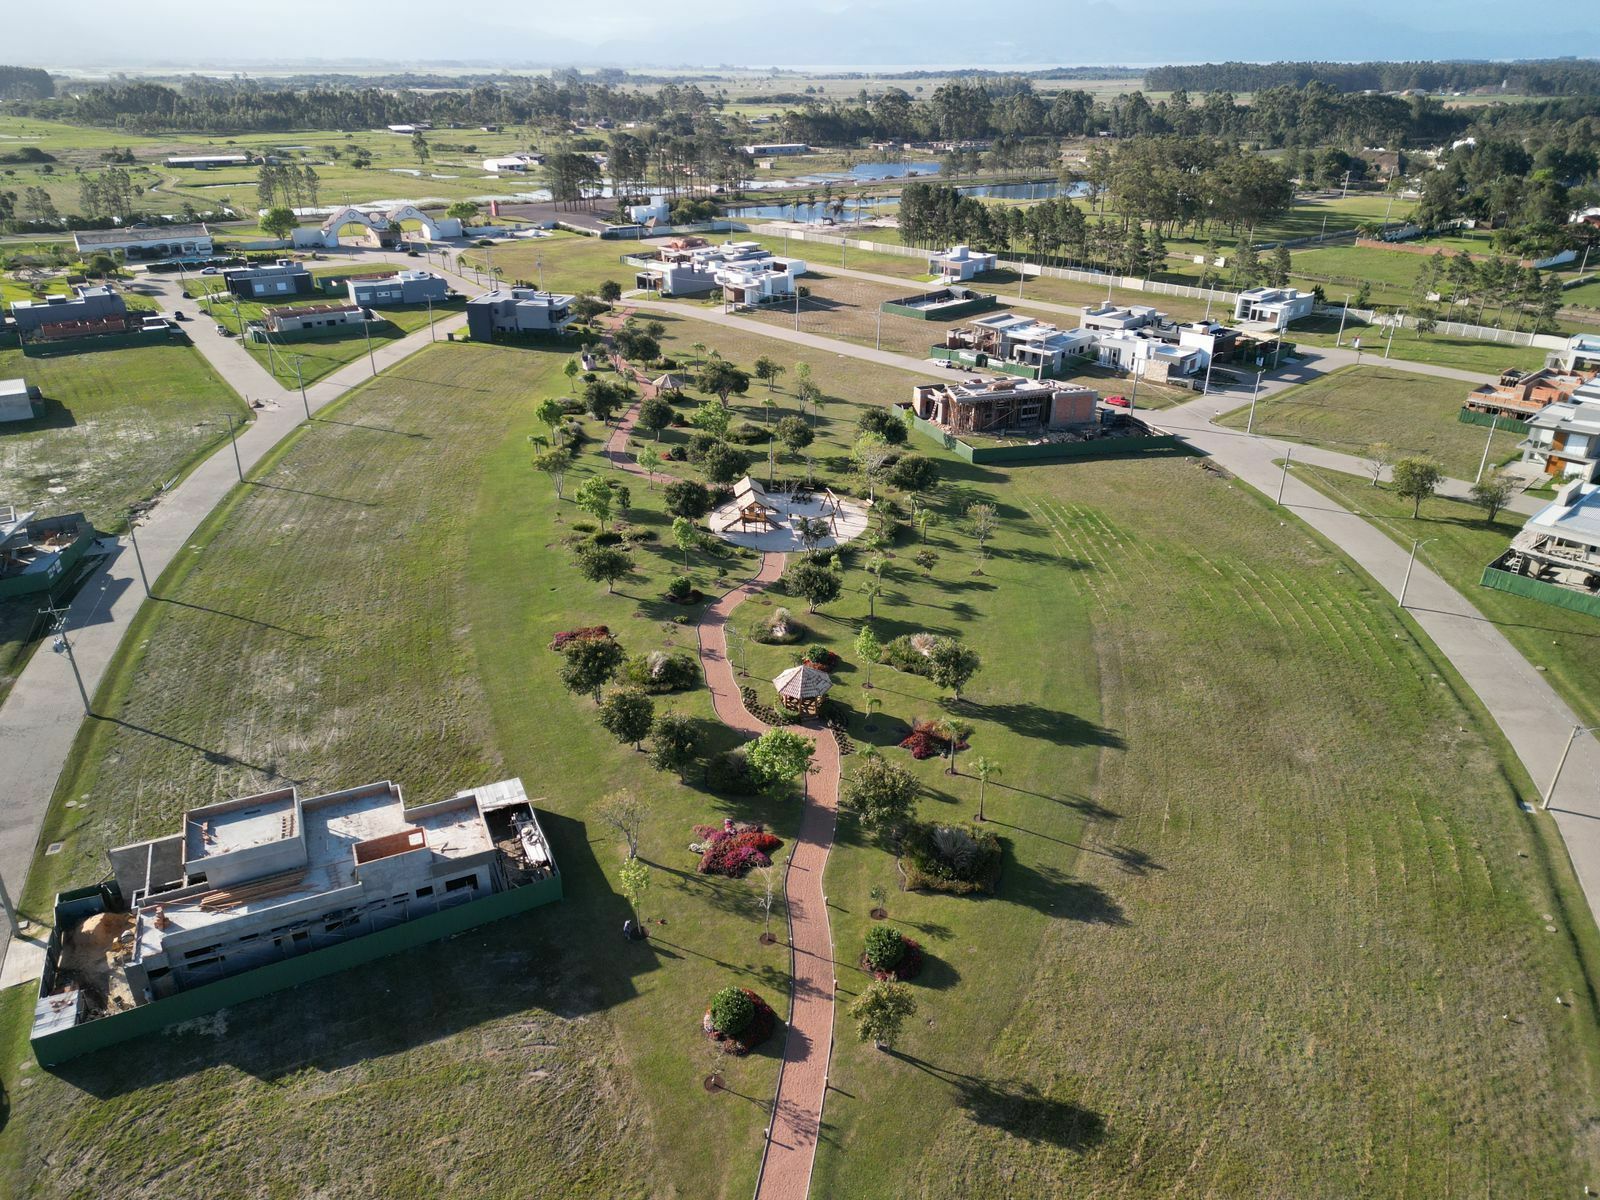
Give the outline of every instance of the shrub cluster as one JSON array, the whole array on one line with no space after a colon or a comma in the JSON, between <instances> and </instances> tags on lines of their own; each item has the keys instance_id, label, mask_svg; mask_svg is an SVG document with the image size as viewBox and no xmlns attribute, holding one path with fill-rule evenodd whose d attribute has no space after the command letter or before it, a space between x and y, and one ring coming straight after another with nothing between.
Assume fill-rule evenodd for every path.
<instances>
[{"instance_id":1,"label":"shrub cluster","mask_svg":"<svg viewBox=\"0 0 1600 1200\"><path fill-rule=\"evenodd\" d=\"M1002 852L998 838L993 834L967 823L923 823L913 827L906 838L904 858L908 889L939 891L961 894L993 891L1001 870Z\"/></svg>"},{"instance_id":2,"label":"shrub cluster","mask_svg":"<svg viewBox=\"0 0 1600 1200\"><path fill-rule=\"evenodd\" d=\"M776 1028L777 1018L771 1007L757 994L749 989L730 987L717 992L702 1019L702 1028L712 1040L723 1043L730 1053L742 1056L766 1040ZM724 1023L731 1023L735 1028L730 1031ZM735 1000L731 995L737 995L741 999Z\"/></svg>"},{"instance_id":3,"label":"shrub cluster","mask_svg":"<svg viewBox=\"0 0 1600 1200\"><path fill-rule=\"evenodd\" d=\"M784 645L796 643L805 636L807 631L804 625L796 619L789 609L780 606L772 612L771 616L758 622L750 636L759 643Z\"/></svg>"},{"instance_id":4,"label":"shrub cluster","mask_svg":"<svg viewBox=\"0 0 1600 1200\"><path fill-rule=\"evenodd\" d=\"M761 427L749 422L742 422L730 429L726 435L728 440L740 445L754 445L766 441L768 436Z\"/></svg>"},{"instance_id":5,"label":"shrub cluster","mask_svg":"<svg viewBox=\"0 0 1600 1200\"><path fill-rule=\"evenodd\" d=\"M919 943L904 936L892 926L876 925L868 932L861 961L862 968L879 981L894 980L903 981L913 978L921 971L923 956Z\"/></svg>"},{"instance_id":6,"label":"shrub cluster","mask_svg":"<svg viewBox=\"0 0 1600 1200\"><path fill-rule=\"evenodd\" d=\"M762 793L762 784L749 764L747 756L741 748L713 755L706 763L705 776L705 785L709 790L726 795L747 796Z\"/></svg>"},{"instance_id":7,"label":"shrub cluster","mask_svg":"<svg viewBox=\"0 0 1600 1200\"><path fill-rule=\"evenodd\" d=\"M551 650L559 652L571 641L607 638L611 636L609 628L604 625L589 627L583 627L568 631L559 632L555 637L549 647Z\"/></svg>"},{"instance_id":8,"label":"shrub cluster","mask_svg":"<svg viewBox=\"0 0 1600 1200\"><path fill-rule=\"evenodd\" d=\"M918 719L913 724L911 733L898 744L903 748L907 748L915 759L922 760L948 754L950 747L950 739L939 732L936 721ZM957 751L969 748L969 744L964 740L957 744Z\"/></svg>"},{"instance_id":9,"label":"shrub cluster","mask_svg":"<svg viewBox=\"0 0 1600 1200\"><path fill-rule=\"evenodd\" d=\"M804 651L797 655L795 660L797 664L807 665L832 674L837 668L841 659L837 653L819 643L806 647Z\"/></svg>"},{"instance_id":10,"label":"shrub cluster","mask_svg":"<svg viewBox=\"0 0 1600 1200\"><path fill-rule=\"evenodd\" d=\"M700 669L694 657L686 653L674 653L659 650L631 656L622 672L628 683L650 694L664 694L692 689L700 683Z\"/></svg>"},{"instance_id":11,"label":"shrub cluster","mask_svg":"<svg viewBox=\"0 0 1600 1200\"><path fill-rule=\"evenodd\" d=\"M782 845L782 841L759 824L737 825L730 829L725 826L695 826L695 832L702 848L702 856L698 868L699 873L741 878L754 867L770 865L772 853Z\"/></svg>"},{"instance_id":12,"label":"shrub cluster","mask_svg":"<svg viewBox=\"0 0 1600 1200\"><path fill-rule=\"evenodd\" d=\"M774 727L786 726L792 723L792 718L786 711L773 707L762 702L754 688L744 685L741 689L741 698L745 708L749 714L765 724Z\"/></svg>"},{"instance_id":13,"label":"shrub cluster","mask_svg":"<svg viewBox=\"0 0 1600 1200\"><path fill-rule=\"evenodd\" d=\"M913 639L919 635L902 635L884 643L878 661L902 672L926 677L930 674L931 666L929 657L913 645Z\"/></svg>"}]
</instances>

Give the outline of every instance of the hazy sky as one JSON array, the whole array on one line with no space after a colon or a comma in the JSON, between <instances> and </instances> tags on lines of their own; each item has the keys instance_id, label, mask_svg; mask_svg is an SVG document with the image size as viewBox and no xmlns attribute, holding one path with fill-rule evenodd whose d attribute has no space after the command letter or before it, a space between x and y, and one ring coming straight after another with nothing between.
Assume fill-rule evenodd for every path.
<instances>
[{"instance_id":1,"label":"hazy sky","mask_svg":"<svg viewBox=\"0 0 1600 1200\"><path fill-rule=\"evenodd\" d=\"M1408 59L1600 56L1600 23L1583 16L1588 4L1569 0L1397 0L1234 0L1214 5L1181 0L1039 0L1005 5L962 0L682 0L657 4L583 5L537 0L527 5L451 5L432 0L382 0L357 7L320 0L279 0L262 8L227 10L180 0L144 0L131 10L125 0L81 0L56 6L15 2L0 42L0 61L57 68L147 62L197 67L367 59L416 64L452 59L492 65L567 63L582 65L879 65L972 66L1113 64L1130 65L1239 59Z\"/></svg>"}]
</instances>

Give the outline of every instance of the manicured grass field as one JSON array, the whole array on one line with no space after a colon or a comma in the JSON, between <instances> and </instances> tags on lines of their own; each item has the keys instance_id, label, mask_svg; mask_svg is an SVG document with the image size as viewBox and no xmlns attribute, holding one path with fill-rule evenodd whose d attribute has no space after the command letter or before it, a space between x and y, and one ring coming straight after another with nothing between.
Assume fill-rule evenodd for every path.
<instances>
[{"instance_id":1,"label":"manicured grass field","mask_svg":"<svg viewBox=\"0 0 1600 1200\"><path fill-rule=\"evenodd\" d=\"M931 572L916 566L909 534L894 547L874 621L880 635L927 630L965 638L985 662L954 713L974 723L970 752L1001 763L987 803L1007 856L999 894L986 900L899 893L893 858L844 819L827 878L841 987L849 1000L872 886L887 888L889 916L929 950L915 1020L895 1057L858 1044L840 1016L815 1194L1271 1193L1287 1180L1312 1195L1504 1186L1524 1195L1576 1188L1595 1155L1570 1133L1592 1094L1596 1017L1588 1000L1558 1010L1549 994L1588 995L1576 953L1596 940L1559 855L1512 802L1523 781L1498 736L1398 614L1335 554L1187 457L999 471L969 466L915 442L943 471ZM723 1066L734 1093L711 1097L698 1084L712 1062L696 1025L710 990L737 979L783 1005L788 955L758 946L754 887L695 876L686 846L693 822L756 815L792 838L794 801L716 797L653 772L596 728L588 701L561 692L549 637L576 624L607 623L631 651L695 644L660 590L681 569L676 552L646 545L614 596L576 576L560 543L577 515L528 464L537 401L566 391L561 353L466 344L424 351L308 426L210 521L147 613L97 707L118 718L88 731L45 831L65 849L37 863L23 907L94 871L104 846L169 828L183 806L277 779L311 789L394 777L416 801L502 774L522 774L544 815L568 888L564 903L228 1014L200 1029L85 1060L58 1077L18 1068L26 1048L8 1041L3 1070L13 1116L0 1138L0 1167L23 1193L167 1194L172 1170L216 1195L258 1179L286 1197L354 1182L369 1192L526 1196L530 1178L559 1195L743 1196L752 1190L777 1050ZM835 691L855 736L911 767L895 731L948 705L926 681L874 667L875 731L865 729L866 674L850 646L867 607L857 550L838 601L800 619L846 657ZM860 405L897 400L910 378L889 368L813 354L821 405L814 469L840 487ZM653 868L648 944L621 941L617 839L590 815L597 798L625 783L651 802L640 853ZM667 318L666 352L692 361L697 340L739 363L793 353L759 334ZM927 815L969 815L976 781L915 764ZM1003 525L982 565L960 515L974 498L996 502ZM755 564L694 554L691 575L708 594ZM630 478L630 522L665 533L659 493ZM743 662L758 689L792 652L745 645ZM197 1161L187 1131L203 1123L228 1150ZM765 388L756 383L739 415L760 424ZM16 1038L24 1017L12 992L0 1022ZM591 441L567 492L600 467ZM705 692L675 702L710 722Z\"/></svg>"},{"instance_id":2,"label":"manicured grass field","mask_svg":"<svg viewBox=\"0 0 1600 1200\"><path fill-rule=\"evenodd\" d=\"M370 323L366 333L359 324L338 331L337 336L308 338L303 340L274 339L275 353L270 353L266 344L247 339L243 343L253 356L287 386L294 387L300 379L309 384L368 354L369 339L374 347L429 327L430 308L425 305L371 309L378 319ZM195 316L203 323L218 322L238 336L249 323L262 321L267 308L346 303L340 295L309 295L262 303L232 300L216 277L207 277L189 288L198 298ZM465 300L434 302L430 313L435 323L465 310ZM355 268L338 268L317 274L355 273ZM196 336L210 336L211 330L202 329ZM295 359L301 360L298 377L295 368Z\"/></svg>"},{"instance_id":3,"label":"manicured grass field","mask_svg":"<svg viewBox=\"0 0 1600 1200\"><path fill-rule=\"evenodd\" d=\"M1373 443L1388 443L1397 455L1420 454L1438 459L1453 478L1473 480L1491 435L1488 428L1462 423L1456 418L1470 385L1388 367L1362 366L1342 369L1259 400L1253 429L1259 433L1305 441L1355 455L1365 455ZM1515 456L1520 434L1496 430L1489 458L1490 467ZM1250 417L1248 405L1219 418L1218 424L1244 430Z\"/></svg>"},{"instance_id":4,"label":"manicured grass field","mask_svg":"<svg viewBox=\"0 0 1600 1200\"><path fill-rule=\"evenodd\" d=\"M1474 372L1487 378L1497 376L1509 367L1530 370L1543 366L1547 350L1498 342L1448 336L1435 333L1420 335L1413 329L1395 331L1391 342L1386 326L1367 324L1352 318L1345 322L1342 341L1344 348L1352 348L1352 338L1361 337L1363 353L1375 361L1381 359L1387 347L1394 358ZM1335 313L1318 315L1295 323L1289 331L1290 341L1310 346L1334 346L1339 340L1339 316Z\"/></svg>"},{"instance_id":5,"label":"manicured grass field","mask_svg":"<svg viewBox=\"0 0 1600 1200\"><path fill-rule=\"evenodd\" d=\"M1464 502L1437 497L1424 502L1419 519L1411 519L1411 502L1395 495L1388 484L1373 489L1369 479L1320 468L1299 468L1296 473L1352 510L1360 513L1402 546L1410 547L1414 539L1429 542L1419 550L1420 560L1436 571L1499 628L1526 659L1544 670L1547 678L1586 723L1600 725L1600 623L1588 615L1481 586L1483 568L1500 556L1527 519L1519 513L1501 513L1493 523L1486 521L1482 509Z\"/></svg>"}]
</instances>

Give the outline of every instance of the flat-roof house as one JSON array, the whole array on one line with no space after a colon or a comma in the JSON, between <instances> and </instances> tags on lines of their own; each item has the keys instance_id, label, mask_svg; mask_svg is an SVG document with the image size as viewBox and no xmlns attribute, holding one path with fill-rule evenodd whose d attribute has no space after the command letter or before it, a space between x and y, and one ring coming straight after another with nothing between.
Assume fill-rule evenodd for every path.
<instances>
[{"instance_id":1,"label":"flat-roof house","mask_svg":"<svg viewBox=\"0 0 1600 1200\"><path fill-rule=\"evenodd\" d=\"M1098 332L1095 338L1095 354L1100 365L1156 382L1194 375L1204 371L1210 360L1210 354L1199 345L1170 342L1161 338L1147 335L1144 331L1115 330Z\"/></svg>"},{"instance_id":2,"label":"flat-roof house","mask_svg":"<svg viewBox=\"0 0 1600 1200\"><path fill-rule=\"evenodd\" d=\"M810 152L811 148L808 144L800 143L758 143L745 145L740 148L747 154L753 157L770 157L805 154Z\"/></svg>"},{"instance_id":3,"label":"flat-roof house","mask_svg":"<svg viewBox=\"0 0 1600 1200\"><path fill-rule=\"evenodd\" d=\"M965 281L979 275L995 270L998 260L997 255L974 251L968 246L963 244L954 246L942 253L931 256L928 261L928 273L938 277L945 283Z\"/></svg>"},{"instance_id":4,"label":"flat-roof house","mask_svg":"<svg viewBox=\"0 0 1600 1200\"><path fill-rule=\"evenodd\" d=\"M1528 420L1528 435L1521 443L1522 461L1537 464L1546 475L1576 478L1593 483L1600 474L1600 383L1592 382L1579 386L1569 399L1550 404Z\"/></svg>"},{"instance_id":5,"label":"flat-roof house","mask_svg":"<svg viewBox=\"0 0 1600 1200\"><path fill-rule=\"evenodd\" d=\"M1561 488L1555 501L1533 514L1502 556L1493 563L1483 582L1499 587L1493 578L1496 570L1536 581L1534 587L1517 589L1524 594L1600 616L1600 485L1575 479Z\"/></svg>"},{"instance_id":6,"label":"flat-roof house","mask_svg":"<svg viewBox=\"0 0 1600 1200\"><path fill-rule=\"evenodd\" d=\"M170 156L165 159L165 165L170 168L185 169L206 169L247 166L252 162L250 156L243 154L210 154L212 155Z\"/></svg>"},{"instance_id":7,"label":"flat-roof house","mask_svg":"<svg viewBox=\"0 0 1600 1200\"><path fill-rule=\"evenodd\" d=\"M1236 299L1234 316L1236 320L1270 325L1274 331L1282 332L1292 322L1311 315L1315 304L1315 294L1292 288L1260 287L1241 292Z\"/></svg>"},{"instance_id":8,"label":"flat-roof house","mask_svg":"<svg viewBox=\"0 0 1600 1200\"><path fill-rule=\"evenodd\" d=\"M242 299L256 299L282 297L310 292L313 286L311 273L303 263L282 258L275 263L225 269L222 274L225 286L230 293Z\"/></svg>"},{"instance_id":9,"label":"flat-roof house","mask_svg":"<svg viewBox=\"0 0 1600 1200\"><path fill-rule=\"evenodd\" d=\"M1158 324L1163 320L1163 314L1152 306L1139 305L1123 306L1108 303L1084 308L1081 323L1083 328L1095 331L1110 331L1135 330Z\"/></svg>"},{"instance_id":10,"label":"flat-roof house","mask_svg":"<svg viewBox=\"0 0 1600 1200\"><path fill-rule=\"evenodd\" d=\"M632 255L630 259L649 263L635 277L636 287L666 296L703 295L718 287L718 272L730 267L754 267L775 257L755 241L733 241L712 245L699 238L671 239L651 255Z\"/></svg>"},{"instance_id":11,"label":"flat-roof house","mask_svg":"<svg viewBox=\"0 0 1600 1200\"><path fill-rule=\"evenodd\" d=\"M545 160L542 155L525 152L519 152L508 155L485 158L482 164L485 171L497 173L520 173L543 164Z\"/></svg>"},{"instance_id":12,"label":"flat-roof house","mask_svg":"<svg viewBox=\"0 0 1600 1200\"><path fill-rule=\"evenodd\" d=\"M30 389L22 378L7 380L0 380L0 423L31 420L34 415Z\"/></svg>"},{"instance_id":13,"label":"flat-roof house","mask_svg":"<svg viewBox=\"0 0 1600 1200\"><path fill-rule=\"evenodd\" d=\"M282 336L315 336L360 324L366 319L365 309L355 304L334 305L313 304L266 309L263 314L264 324L270 333Z\"/></svg>"},{"instance_id":14,"label":"flat-roof house","mask_svg":"<svg viewBox=\"0 0 1600 1200\"><path fill-rule=\"evenodd\" d=\"M717 270L714 276L715 284L721 288L725 304L741 308L752 308L789 301L795 297L799 278L805 274L808 266L803 260L773 256L730 263Z\"/></svg>"},{"instance_id":15,"label":"flat-roof house","mask_svg":"<svg viewBox=\"0 0 1600 1200\"><path fill-rule=\"evenodd\" d=\"M122 296L106 285L78 285L71 296L50 296L40 300L20 300L11 305L10 312L19 332L25 335L38 332L43 326L73 323L95 323L126 320L127 314L126 305Z\"/></svg>"},{"instance_id":16,"label":"flat-roof house","mask_svg":"<svg viewBox=\"0 0 1600 1200\"><path fill-rule=\"evenodd\" d=\"M1038 376L1047 377L1062 373L1071 359L1088 357L1093 354L1094 334L1085 330L1064 331L1053 325L1011 312L997 312L977 319L966 326L947 330L944 344L936 349L935 356L980 367L998 363L1021 367Z\"/></svg>"},{"instance_id":17,"label":"flat-roof house","mask_svg":"<svg viewBox=\"0 0 1600 1200\"><path fill-rule=\"evenodd\" d=\"M574 299L573 295L557 294L526 287L498 288L484 295L468 300L466 306L469 335L473 341L493 341L496 335L504 333L563 333L575 318L571 308Z\"/></svg>"},{"instance_id":18,"label":"flat-roof house","mask_svg":"<svg viewBox=\"0 0 1600 1200\"><path fill-rule=\"evenodd\" d=\"M407 808L398 785L386 781L307 798L291 787L191 808L175 833L112 849L108 882L59 896L35 1011L32 1042L41 1062L53 1062L243 1000L325 975L561 897L561 882L548 841L519 778L457 792L447 799Z\"/></svg>"},{"instance_id":19,"label":"flat-roof house","mask_svg":"<svg viewBox=\"0 0 1600 1200\"><path fill-rule=\"evenodd\" d=\"M1547 360L1547 365L1566 371L1600 371L1600 334L1579 334L1570 336L1564 349L1552 353Z\"/></svg>"},{"instance_id":20,"label":"flat-roof house","mask_svg":"<svg viewBox=\"0 0 1600 1200\"><path fill-rule=\"evenodd\" d=\"M441 276L425 270L405 270L391 275L372 278L349 279L347 286L349 299L353 304L369 307L391 307L444 301L450 289L448 282Z\"/></svg>"},{"instance_id":21,"label":"flat-roof house","mask_svg":"<svg viewBox=\"0 0 1600 1200\"><path fill-rule=\"evenodd\" d=\"M1463 406L1467 411L1517 420L1525 420L1536 415L1551 404L1567 400L1589 379L1587 373L1564 371L1558 368L1547 367L1532 372L1510 369L1502 373L1498 383L1481 385L1469 392Z\"/></svg>"},{"instance_id":22,"label":"flat-roof house","mask_svg":"<svg viewBox=\"0 0 1600 1200\"><path fill-rule=\"evenodd\" d=\"M101 252L121 252L130 260L158 260L174 258L209 258L214 252L213 236L204 223L161 225L138 224L118 229L76 232L74 237L77 250L82 254Z\"/></svg>"},{"instance_id":23,"label":"flat-roof house","mask_svg":"<svg viewBox=\"0 0 1600 1200\"><path fill-rule=\"evenodd\" d=\"M34 511L20 511L10 504L0 506L0 600L46 592L66 575L94 542L94 529L82 512L41 518Z\"/></svg>"},{"instance_id":24,"label":"flat-roof house","mask_svg":"<svg viewBox=\"0 0 1600 1200\"><path fill-rule=\"evenodd\" d=\"M1096 418L1096 392L1075 384L1012 378L989 380L975 379L946 384L913 385L911 406L916 416L954 435L1019 433L1026 434L1090 425Z\"/></svg>"}]
</instances>

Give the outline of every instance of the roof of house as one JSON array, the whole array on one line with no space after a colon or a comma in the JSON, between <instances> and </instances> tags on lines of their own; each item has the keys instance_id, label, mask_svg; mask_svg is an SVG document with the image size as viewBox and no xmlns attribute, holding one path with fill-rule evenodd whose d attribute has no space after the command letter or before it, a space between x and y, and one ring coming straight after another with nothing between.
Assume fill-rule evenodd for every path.
<instances>
[{"instance_id":1,"label":"roof of house","mask_svg":"<svg viewBox=\"0 0 1600 1200\"><path fill-rule=\"evenodd\" d=\"M1526 528L1546 530L1564 539L1600 545L1600 487L1584 485L1580 495L1557 500L1539 511L1528 520Z\"/></svg>"},{"instance_id":2,"label":"roof of house","mask_svg":"<svg viewBox=\"0 0 1600 1200\"><path fill-rule=\"evenodd\" d=\"M335 313L363 312L362 306L352 304L335 304L319 305L293 305L270 308L264 311L265 316L275 318Z\"/></svg>"},{"instance_id":3,"label":"roof of house","mask_svg":"<svg viewBox=\"0 0 1600 1200\"><path fill-rule=\"evenodd\" d=\"M74 235L78 246L91 245L118 244L128 242L182 240L209 237L211 232L204 223L189 224L153 225L134 225L123 228L97 231L79 231Z\"/></svg>"}]
</instances>

